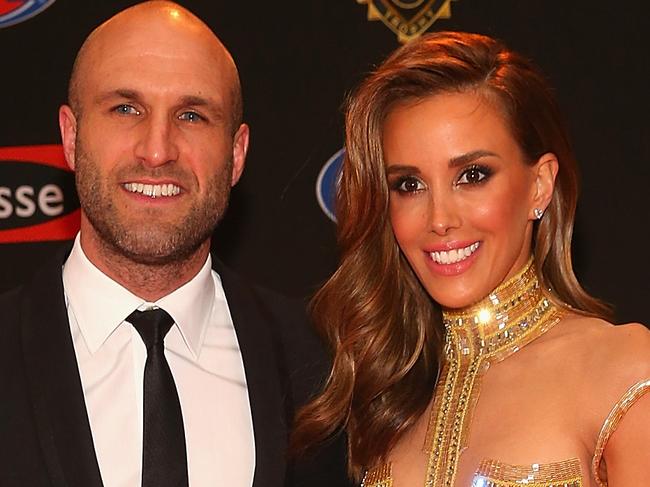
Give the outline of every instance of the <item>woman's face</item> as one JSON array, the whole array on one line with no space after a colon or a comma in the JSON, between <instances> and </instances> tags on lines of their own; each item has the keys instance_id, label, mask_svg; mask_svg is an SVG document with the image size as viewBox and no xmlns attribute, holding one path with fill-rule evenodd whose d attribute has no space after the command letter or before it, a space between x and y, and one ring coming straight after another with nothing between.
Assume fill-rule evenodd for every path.
<instances>
[{"instance_id":1,"label":"woman's face","mask_svg":"<svg viewBox=\"0 0 650 487\"><path fill-rule=\"evenodd\" d=\"M388 115L383 128L383 148L390 194L390 218L397 242L419 279L433 299L444 307L457 308L472 304L488 295L491 291L523 267L531 253L531 240L535 206L545 209L547 202L540 202L544 181L540 184L540 162L534 165L527 164L501 113L485 98L475 92L436 95L417 102L397 106Z\"/></svg>"}]
</instances>

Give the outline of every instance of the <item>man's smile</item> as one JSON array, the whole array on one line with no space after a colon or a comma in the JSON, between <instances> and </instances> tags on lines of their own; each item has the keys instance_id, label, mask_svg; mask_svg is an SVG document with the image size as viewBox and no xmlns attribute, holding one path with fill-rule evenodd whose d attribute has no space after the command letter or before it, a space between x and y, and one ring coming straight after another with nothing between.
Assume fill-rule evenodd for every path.
<instances>
[{"instance_id":1,"label":"man's smile","mask_svg":"<svg viewBox=\"0 0 650 487\"><path fill-rule=\"evenodd\" d=\"M122 185L128 192L136 193L153 198L176 196L181 192L181 188L179 186L170 183L166 184L151 184L131 182L127 182Z\"/></svg>"}]
</instances>

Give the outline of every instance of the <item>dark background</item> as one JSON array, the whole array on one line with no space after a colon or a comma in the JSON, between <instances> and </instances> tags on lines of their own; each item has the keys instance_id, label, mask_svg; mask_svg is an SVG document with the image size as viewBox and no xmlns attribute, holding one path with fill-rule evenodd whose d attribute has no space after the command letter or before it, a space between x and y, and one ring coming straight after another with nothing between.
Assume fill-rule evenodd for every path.
<instances>
[{"instance_id":1,"label":"dark background","mask_svg":"<svg viewBox=\"0 0 650 487\"><path fill-rule=\"evenodd\" d=\"M333 271L336 261L334 226L320 210L314 192L317 175L327 159L342 146L342 116L340 108L345 95L375 65L399 44L394 33L380 22L367 20L367 7L352 0L200 0L180 2L208 23L232 52L239 67L244 90L245 118L252 128L251 148L244 177L235 189L228 215L217 232L213 246L226 263L251 279L289 295L309 295ZM648 15L645 1L543 0L453 0L451 19L439 19L429 30L467 30L494 36L538 62L556 89L570 128L583 175L574 243L575 267L580 280L591 293L616 305L617 321L650 321L650 311L644 304L649 290L650 262L647 252L648 201L650 174ZM135 1L59 0L31 20L0 30L2 58L0 76L0 146L30 145L59 143L56 109L66 100L67 81L74 56L86 35L99 23ZM52 243L0 244L0 290L24 280L57 245Z\"/></svg>"}]
</instances>

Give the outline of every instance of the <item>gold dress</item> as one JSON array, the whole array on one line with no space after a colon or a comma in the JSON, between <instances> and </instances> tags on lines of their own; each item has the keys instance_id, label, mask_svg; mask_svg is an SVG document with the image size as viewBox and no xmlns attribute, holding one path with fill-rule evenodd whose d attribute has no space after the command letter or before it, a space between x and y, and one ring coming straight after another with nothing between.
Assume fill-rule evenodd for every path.
<instances>
[{"instance_id":1,"label":"gold dress","mask_svg":"<svg viewBox=\"0 0 650 487\"><path fill-rule=\"evenodd\" d=\"M435 391L425 443L425 450L429 456L424 487L456 487L455 483L460 455L468 443L472 415L479 395L482 378L490 366L505 359L549 330L562 319L563 311L545 296L540 288L532 258L522 271L498 288L482 301L472 307L458 311L443 312L443 319L446 330L443 365ZM468 487L511 487L523 485L538 487L582 487L586 483L582 477L580 461L576 458L555 463L520 465L510 465L491 459L484 459L478 466ZM592 470L599 485L606 486L606 482L599 477L599 469L605 444L627 410L641 395L650 390L650 380L633 385L613 409L601 429L592 463ZM390 463L367 470L361 487L393 487Z\"/></svg>"}]
</instances>

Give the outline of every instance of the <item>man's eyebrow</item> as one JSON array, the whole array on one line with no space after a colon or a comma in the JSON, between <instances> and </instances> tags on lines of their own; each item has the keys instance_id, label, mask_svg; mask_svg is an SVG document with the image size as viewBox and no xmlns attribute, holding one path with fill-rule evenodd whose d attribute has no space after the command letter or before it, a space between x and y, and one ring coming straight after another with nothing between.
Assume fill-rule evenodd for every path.
<instances>
[{"instance_id":1,"label":"man's eyebrow","mask_svg":"<svg viewBox=\"0 0 650 487\"><path fill-rule=\"evenodd\" d=\"M484 157L500 157L495 153L490 151L484 150L476 150L454 157L450 159L448 164L450 168L454 168L468 164Z\"/></svg>"},{"instance_id":2,"label":"man's eyebrow","mask_svg":"<svg viewBox=\"0 0 650 487\"><path fill-rule=\"evenodd\" d=\"M222 120L224 119L224 111L221 104L216 100L209 98L193 95L186 95L181 97L177 105L180 107L188 106L201 107L206 108L211 115L216 118Z\"/></svg>"},{"instance_id":3,"label":"man's eyebrow","mask_svg":"<svg viewBox=\"0 0 650 487\"><path fill-rule=\"evenodd\" d=\"M179 105L192 105L197 106L216 105L216 102L208 98L203 97L194 95L185 95L180 98Z\"/></svg>"},{"instance_id":4,"label":"man's eyebrow","mask_svg":"<svg viewBox=\"0 0 650 487\"><path fill-rule=\"evenodd\" d=\"M138 91L130 89L121 89L121 88L100 93L96 98L96 101L100 103L109 100L113 98L121 98L129 100L138 100L141 98L141 94Z\"/></svg>"}]
</instances>

